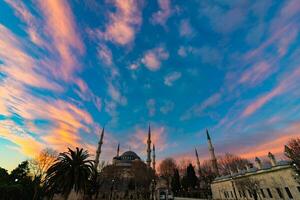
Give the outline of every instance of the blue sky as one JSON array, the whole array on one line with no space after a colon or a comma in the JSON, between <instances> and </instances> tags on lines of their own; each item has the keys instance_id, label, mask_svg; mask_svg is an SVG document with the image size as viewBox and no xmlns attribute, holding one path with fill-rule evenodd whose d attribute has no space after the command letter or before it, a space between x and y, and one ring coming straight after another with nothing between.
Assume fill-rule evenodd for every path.
<instances>
[{"instance_id":1,"label":"blue sky","mask_svg":"<svg viewBox=\"0 0 300 200\"><path fill-rule=\"evenodd\" d=\"M230 152L249 158L266 155L270 151L276 154L282 154L283 146L290 138L300 136L300 122L300 69L299 46L300 4L298 0L280 1L251 1L225 0L203 1L171 1L166 0L150 1L111 0L103 1L57 1L49 0L26 2L10 0L0 1L0 146L1 166L10 169L22 160L36 155L41 149L48 147L63 151L68 147L80 146L89 150L94 155L100 129L105 125L106 131L102 159L109 160L115 154L117 143L121 142L121 150L126 151L130 148L144 157L147 128L150 122L152 128L153 140L157 148L158 160L170 156L180 159L193 157L193 149L197 146L201 159L207 158L205 128L209 129L218 154Z\"/></svg>"}]
</instances>

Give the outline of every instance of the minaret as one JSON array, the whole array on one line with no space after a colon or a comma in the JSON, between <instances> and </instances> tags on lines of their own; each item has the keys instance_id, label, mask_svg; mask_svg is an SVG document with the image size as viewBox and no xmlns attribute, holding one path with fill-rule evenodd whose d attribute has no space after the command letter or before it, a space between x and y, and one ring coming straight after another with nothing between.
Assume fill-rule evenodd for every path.
<instances>
[{"instance_id":1,"label":"minaret","mask_svg":"<svg viewBox=\"0 0 300 200\"><path fill-rule=\"evenodd\" d=\"M152 160L152 167L154 171L155 172L156 172L156 168L155 167L156 163L155 158L156 160L155 150L155 146L153 143L153 152L151 153L153 153L152 157L153 155Z\"/></svg>"},{"instance_id":2,"label":"minaret","mask_svg":"<svg viewBox=\"0 0 300 200\"><path fill-rule=\"evenodd\" d=\"M103 127L101 134L100 139L98 143L98 147L96 153L95 162L95 166L96 170L98 168L99 160L101 152L101 148L103 143L104 132L104 128Z\"/></svg>"},{"instance_id":3,"label":"minaret","mask_svg":"<svg viewBox=\"0 0 300 200\"><path fill-rule=\"evenodd\" d=\"M117 155L115 156L119 157L120 147L120 143L118 143L117 151Z\"/></svg>"},{"instance_id":4,"label":"minaret","mask_svg":"<svg viewBox=\"0 0 300 200\"><path fill-rule=\"evenodd\" d=\"M218 177L219 173L218 168L217 161L214 151L214 147L213 147L209 133L207 129L206 130L208 145L208 147L210 154L212 165L213 170L216 174Z\"/></svg>"},{"instance_id":5,"label":"minaret","mask_svg":"<svg viewBox=\"0 0 300 200\"><path fill-rule=\"evenodd\" d=\"M151 133L150 124L149 126L148 132L147 147L147 160L146 160L148 168L152 167L151 166Z\"/></svg>"},{"instance_id":6,"label":"minaret","mask_svg":"<svg viewBox=\"0 0 300 200\"><path fill-rule=\"evenodd\" d=\"M196 162L198 170L199 177L201 177L201 172L200 163L197 150L195 147Z\"/></svg>"}]
</instances>

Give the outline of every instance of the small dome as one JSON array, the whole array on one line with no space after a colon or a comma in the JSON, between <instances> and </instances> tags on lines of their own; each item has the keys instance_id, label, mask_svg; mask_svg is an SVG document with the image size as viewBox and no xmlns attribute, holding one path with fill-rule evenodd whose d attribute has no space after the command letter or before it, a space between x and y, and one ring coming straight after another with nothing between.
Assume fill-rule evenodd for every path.
<instances>
[{"instance_id":1,"label":"small dome","mask_svg":"<svg viewBox=\"0 0 300 200\"><path fill-rule=\"evenodd\" d=\"M120 156L121 160L134 160L139 159L140 161L140 158L135 152L131 151L127 151L125 152Z\"/></svg>"}]
</instances>

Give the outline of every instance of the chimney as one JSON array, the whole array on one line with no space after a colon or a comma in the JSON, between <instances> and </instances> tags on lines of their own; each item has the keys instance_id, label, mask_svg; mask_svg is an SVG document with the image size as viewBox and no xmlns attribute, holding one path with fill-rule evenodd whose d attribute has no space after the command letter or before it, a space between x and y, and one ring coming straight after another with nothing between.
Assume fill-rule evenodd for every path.
<instances>
[{"instance_id":1,"label":"chimney","mask_svg":"<svg viewBox=\"0 0 300 200\"><path fill-rule=\"evenodd\" d=\"M268 156L269 158L272 166L276 166L277 164L275 157L270 151L268 154Z\"/></svg>"},{"instance_id":2,"label":"chimney","mask_svg":"<svg viewBox=\"0 0 300 200\"><path fill-rule=\"evenodd\" d=\"M262 165L261 160L257 157L255 158L256 166L258 169L262 169Z\"/></svg>"}]
</instances>

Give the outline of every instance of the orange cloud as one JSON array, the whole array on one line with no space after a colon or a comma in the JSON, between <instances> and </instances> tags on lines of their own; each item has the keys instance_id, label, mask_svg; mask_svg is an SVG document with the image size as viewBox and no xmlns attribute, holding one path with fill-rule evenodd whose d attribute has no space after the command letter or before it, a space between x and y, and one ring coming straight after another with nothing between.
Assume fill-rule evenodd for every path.
<instances>
[{"instance_id":1,"label":"orange cloud","mask_svg":"<svg viewBox=\"0 0 300 200\"><path fill-rule=\"evenodd\" d=\"M146 155L147 142L148 136L148 129L140 129L138 128L134 134L127 143L126 145L130 146L133 150L138 152L142 155ZM152 127L151 130L151 138L152 144L155 144L156 150L159 151L157 152L162 151L168 146L167 141L167 134L165 128L166 127Z\"/></svg>"},{"instance_id":2,"label":"orange cloud","mask_svg":"<svg viewBox=\"0 0 300 200\"><path fill-rule=\"evenodd\" d=\"M253 158L257 156L259 157L263 157L267 155L269 153L267 152L272 152L274 154L282 155L284 152L284 145L288 143L288 141L292 138L296 138L300 136L300 124L299 122L294 124L289 127L288 127L284 129L286 130L280 131L280 135L276 137L275 135L275 138L270 135L270 139L267 141L257 145L244 149L239 153L241 157L249 158Z\"/></svg>"},{"instance_id":3,"label":"orange cloud","mask_svg":"<svg viewBox=\"0 0 300 200\"><path fill-rule=\"evenodd\" d=\"M27 156L31 157L35 155L43 149L43 144L31 136L23 132L23 130L16 124L10 121L6 121L2 120L1 122L0 120L0 137L9 140L15 144L19 147L20 152Z\"/></svg>"}]
</instances>

